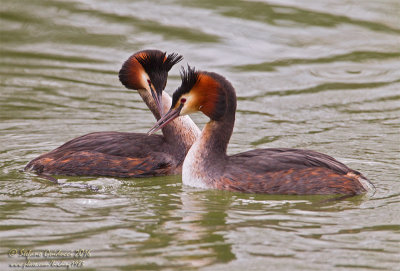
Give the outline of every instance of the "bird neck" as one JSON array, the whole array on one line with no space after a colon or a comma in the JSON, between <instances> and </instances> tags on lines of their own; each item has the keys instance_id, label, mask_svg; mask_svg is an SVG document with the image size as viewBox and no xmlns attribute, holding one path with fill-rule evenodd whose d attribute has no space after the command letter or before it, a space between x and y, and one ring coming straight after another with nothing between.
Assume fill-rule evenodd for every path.
<instances>
[{"instance_id":1,"label":"bird neck","mask_svg":"<svg viewBox=\"0 0 400 271\"><path fill-rule=\"evenodd\" d=\"M226 156L228 144L233 131L234 119L231 121L218 121L212 120L206 124L204 128L200 137L201 144L206 151L209 155L216 156L222 158Z\"/></svg>"},{"instance_id":2,"label":"bird neck","mask_svg":"<svg viewBox=\"0 0 400 271\"><path fill-rule=\"evenodd\" d=\"M196 157L201 157L202 163L209 163L206 161L226 161L227 155L227 147L233 131L235 121L236 105L236 96L233 88L231 87L226 89L226 108L224 113L222 117L217 120L210 120L205 126L202 132L200 138L196 142L197 151L200 155Z\"/></svg>"},{"instance_id":3,"label":"bird neck","mask_svg":"<svg viewBox=\"0 0 400 271\"><path fill-rule=\"evenodd\" d=\"M148 92L147 90L143 89L139 89L138 92L141 97L154 116L158 121L161 117L156 104L153 98Z\"/></svg>"},{"instance_id":4,"label":"bird neck","mask_svg":"<svg viewBox=\"0 0 400 271\"><path fill-rule=\"evenodd\" d=\"M185 155L192 145L200 135L200 131L196 124L193 122L189 116L182 116L172 121L167 125L162 128L162 132L166 141L172 145L177 145L177 147L182 147L186 150L182 158L183 160ZM140 95L157 120L161 118L160 114L152 96L146 91L144 90L139 92ZM172 100L168 93L162 92L162 98L163 112L166 113L171 106Z\"/></svg>"}]
</instances>

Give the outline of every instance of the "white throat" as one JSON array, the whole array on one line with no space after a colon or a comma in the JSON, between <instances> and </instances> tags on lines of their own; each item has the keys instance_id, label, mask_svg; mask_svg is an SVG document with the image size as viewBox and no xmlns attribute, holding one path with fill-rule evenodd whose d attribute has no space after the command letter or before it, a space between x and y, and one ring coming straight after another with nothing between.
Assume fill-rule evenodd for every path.
<instances>
[{"instance_id":1,"label":"white throat","mask_svg":"<svg viewBox=\"0 0 400 271\"><path fill-rule=\"evenodd\" d=\"M200 163L202 158L201 155L201 150L202 146L201 135L195 142L189 150L187 154L183 163L182 170L182 180L183 184L194 187L206 189L210 187L207 185L206 178L208 178L204 175L204 171L202 171Z\"/></svg>"}]
</instances>

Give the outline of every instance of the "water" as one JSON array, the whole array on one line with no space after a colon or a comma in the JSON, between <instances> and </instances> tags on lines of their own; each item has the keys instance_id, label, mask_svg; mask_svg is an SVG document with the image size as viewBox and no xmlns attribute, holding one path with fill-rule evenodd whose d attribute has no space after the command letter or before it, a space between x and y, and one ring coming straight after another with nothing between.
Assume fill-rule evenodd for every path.
<instances>
[{"instance_id":1,"label":"water","mask_svg":"<svg viewBox=\"0 0 400 271\"><path fill-rule=\"evenodd\" d=\"M47 250L59 251L90 250L77 270L365 270L400 270L400 137L400 5L397 0L377 1L254 1L127 1L84 0L80 1L1 0L0 179L0 248L1 270L20 270L9 265L28 263L24 257L8 255L14 249L42 253ZM125 89L118 81L117 73L124 60L134 52L148 47L181 53L189 63L200 69L221 73L233 83L238 93L237 121L229 149L230 153L265 147L289 147L313 149L333 156L365 174L378 188L373 197L356 197L339 201L328 201L328 196L282 196L252 195L219 191L204 191L182 186L179 176L146 179L82 178L60 177L63 187L21 171L27 162L77 136L96 131L125 131L146 132L155 121L137 93ZM61 266L45 267L41 270L64 270L73 260L71 255L53 257ZM181 83L177 66L171 70L167 88L169 94ZM34 264L49 264L49 259L42 254L30 260L30 271ZM201 127L207 119L197 114L194 119ZM83 183L97 186L99 191L82 188Z\"/></svg>"}]
</instances>

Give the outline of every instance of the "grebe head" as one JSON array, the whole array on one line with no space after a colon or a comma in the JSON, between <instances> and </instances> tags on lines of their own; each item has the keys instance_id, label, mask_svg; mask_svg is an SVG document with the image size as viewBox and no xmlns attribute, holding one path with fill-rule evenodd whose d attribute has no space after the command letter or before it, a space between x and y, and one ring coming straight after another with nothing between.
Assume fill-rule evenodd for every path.
<instances>
[{"instance_id":1,"label":"grebe head","mask_svg":"<svg viewBox=\"0 0 400 271\"><path fill-rule=\"evenodd\" d=\"M119 79L124 86L130 89L141 91L147 91L154 99L160 113L162 115L162 92L166 87L168 73L174 65L184 58L180 55L174 53L167 55L166 52L162 52L158 50L143 50L132 55L123 65L119 73Z\"/></svg>"},{"instance_id":2,"label":"grebe head","mask_svg":"<svg viewBox=\"0 0 400 271\"><path fill-rule=\"evenodd\" d=\"M183 68L181 73L182 85L174 92L172 100L172 105L170 109L154 126L147 134L152 134L160 129L179 116L185 115L200 111L210 118L212 120L220 120L225 114L227 105L226 98L227 94L224 87L227 84L231 85L221 76L215 73L197 71L189 66L186 72Z\"/></svg>"}]
</instances>

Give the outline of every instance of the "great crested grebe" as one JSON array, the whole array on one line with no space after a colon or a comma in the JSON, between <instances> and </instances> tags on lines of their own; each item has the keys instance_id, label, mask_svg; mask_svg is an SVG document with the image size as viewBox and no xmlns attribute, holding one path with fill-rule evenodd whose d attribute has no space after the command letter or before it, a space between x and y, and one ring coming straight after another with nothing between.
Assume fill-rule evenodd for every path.
<instances>
[{"instance_id":1,"label":"great crested grebe","mask_svg":"<svg viewBox=\"0 0 400 271\"><path fill-rule=\"evenodd\" d=\"M155 135L150 137L142 133L106 132L98 132L87 134L69 141L61 146L30 161L24 170L31 170L41 175L107 176L124 177L141 177L180 174L185 155L193 143L200 134L200 130L189 117L187 116L178 119L163 130L163 136ZM155 50L144 50L134 54L124 63L119 73L119 79L126 88L137 90L144 101L157 119L159 119L162 105L167 112L171 104L171 97L163 91L166 86L168 71L183 58L176 54L168 54Z\"/></svg>"},{"instance_id":2,"label":"great crested grebe","mask_svg":"<svg viewBox=\"0 0 400 271\"><path fill-rule=\"evenodd\" d=\"M198 111L202 112L211 119L205 126L200 136L190 149L183 164L182 175L183 183L190 186L253 193L282 194L335 194L354 195L374 191L374 186L360 173L351 169L328 155L309 150L282 148L258 149L228 156L226 150L234 127L236 106L236 96L235 91L231 84L222 76L212 72L196 71L188 66L188 70L181 73L182 85L174 92L171 108L156 124L149 132L150 135L164 126L177 117Z\"/></svg>"}]
</instances>

